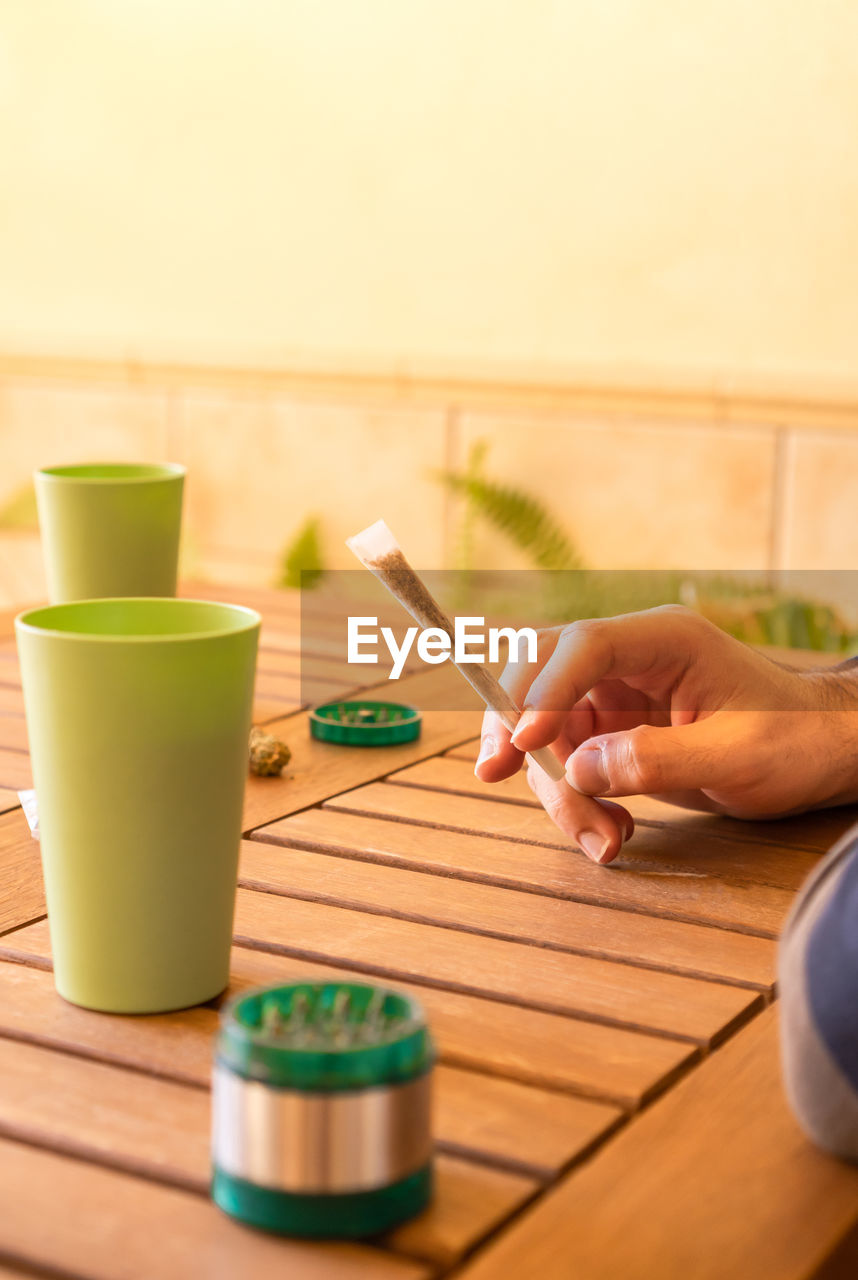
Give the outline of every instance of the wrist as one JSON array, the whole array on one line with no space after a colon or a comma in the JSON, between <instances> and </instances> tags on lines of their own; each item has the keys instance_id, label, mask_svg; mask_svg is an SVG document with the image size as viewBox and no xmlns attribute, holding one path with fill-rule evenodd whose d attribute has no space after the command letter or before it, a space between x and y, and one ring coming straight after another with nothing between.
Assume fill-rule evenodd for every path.
<instances>
[{"instance_id":1,"label":"wrist","mask_svg":"<svg viewBox=\"0 0 858 1280\"><path fill-rule=\"evenodd\" d=\"M800 727L811 775L809 781L815 794L814 806L818 807L858 802L858 664L849 662L833 668L818 669L799 673L804 713Z\"/></svg>"}]
</instances>

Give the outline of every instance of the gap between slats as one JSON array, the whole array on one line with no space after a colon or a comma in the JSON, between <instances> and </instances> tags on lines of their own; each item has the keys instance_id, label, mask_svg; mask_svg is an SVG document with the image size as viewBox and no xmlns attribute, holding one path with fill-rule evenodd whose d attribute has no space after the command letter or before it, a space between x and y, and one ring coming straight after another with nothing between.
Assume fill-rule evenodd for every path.
<instances>
[{"instance_id":1,"label":"gap between slats","mask_svg":"<svg viewBox=\"0 0 858 1280\"><path fill-rule=\"evenodd\" d=\"M334 810L339 813L402 827L442 832L485 840L508 841L522 847L574 855L578 852L568 846L541 844L522 839L424 821L345 804L342 798L359 793L365 783L350 792L344 792L330 799L336 801L335 805L326 800L294 811L281 819L270 820L246 831L245 837L251 840L294 847L382 866L388 865L405 870L418 870L424 874L525 893L535 896L574 902L656 919L663 919L747 935L769 941L776 941L779 933L776 929L752 928L736 922L726 923L714 918L665 907L660 909L651 904L638 904L618 901L608 896L583 891L563 892L544 885L539 886L510 875L490 873L461 867L422 863L417 869L413 860L387 853L379 854L358 845L331 844L305 836L290 836L288 845L268 830L280 822L316 811ZM724 879L734 888L746 888L744 883ZM790 891L782 890L786 897L792 897Z\"/></svg>"},{"instance_id":2,"label":"gap between slats","mask_svg":"<svg viewBox=\"0 0 858 1280\"><path fill-rule=\"evenodd\" d=\"M622 1028L605 1027L568 1013L550 1014L487 1001L483 997L451 992L412 981L401 984L415 993L426 1005L430 1023L436 1029L441 1061L451 1066L554 1093L607 1104L632 1112L652 1102L704 1055L700 1046ZM231 988L204 1008L218 1009L224 998L260 984L295 980L296 974L289 956L241 947L234 951ZM49 954L7 945L0 949L2 961L27 969L51 973L53 966ZM333 980L365 975L361 969L301 959L299 975L316 980ZM505 1041L511 1029L507 1012L518 1014L516 1026L531 1048L524 1067L520 1051L510 1056ZM173 1068L154 1072L170 1079L194 1080ZM35 1032L23 1033L17 1028L15 1034L38 1043L54 1041ZM126 1055L106 1056L102 1048L97 1056L102 1060L128 1066ZM462 1033L463 1019L468 1027L481 1027L478 1054L474 1036ZM563 1070L551 1068L547 1058L553 1053L562 1055ZM74 1052L74 1042L66 1038L61 1043L67 1052ZM625 1080L625 1089L610 1087L611 1081ZM613 1071L605 1081L604 1061L612 1065ZM631 1073L622 1063L635 1063ZM564 1047L564 1035L571 1037Z\"/></svg>"}]
</instances>

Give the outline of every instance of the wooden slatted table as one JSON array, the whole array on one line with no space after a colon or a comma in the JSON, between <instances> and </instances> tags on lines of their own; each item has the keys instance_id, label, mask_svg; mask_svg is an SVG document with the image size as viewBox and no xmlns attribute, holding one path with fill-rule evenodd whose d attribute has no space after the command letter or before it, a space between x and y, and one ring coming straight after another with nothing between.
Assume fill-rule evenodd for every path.
<instances>
[{"instance_id":1,"label":"wooden slatted table","mask_svg":"<svg viewBox=\"0 0 858 1280\"><path fill-rule=\"evenodd\" d=\"M819 1154L802 1136L785 1107L779 1080L774 975L776 939L792 897L821 854L857 816L846 809L761 825L681 812L645 796L630 801L638 831L618 863L601 869L567 847L520 777L488 789L472 775L480 711L442 711L445 668L404 676L394 694L424 707L424 732L418 742L372 751L312 741L300 696L335 697L347 679L332 631L301 685L298 598L284 593L217 589L216 595L259 608L264 616L254 715L290 742L294 758L282 779L248 779L230 993L258 983L308 976L375 975L412 989L424 1003L440 1048L436 1098L437 1195L422 1217L371 1243L326 1245L273 1238L232 1223L208 1201L209 1077L217 1004L157 1017L110 1017L75 1008L55 995L38 852L15 793L31 783L20 684L9 613L0 624L0 1278L54 1274L98 1280L224 1280L274 1277L402 1280L455 1273L464 1280L564 1280L797 1279L858 1275L858 1171ZM190 585L186 593L210 597L213 588Z\"/></svg>"}]
</instances>

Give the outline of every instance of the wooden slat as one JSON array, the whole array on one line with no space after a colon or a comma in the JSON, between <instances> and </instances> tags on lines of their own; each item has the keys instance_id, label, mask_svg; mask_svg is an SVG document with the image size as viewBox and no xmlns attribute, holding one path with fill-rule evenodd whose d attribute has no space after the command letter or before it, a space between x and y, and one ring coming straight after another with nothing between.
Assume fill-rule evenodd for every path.
<instances>
[{"instance_id":1,"label":"wooden slat","mask_svg":"<svg viewBox=\"0 0 858 1280\"><path fill-rule=\"evenodd\" d=\"M260 634L260 646L268 650L293 653L300 642L300 633L290 624L286 624L275 616L269 621L264 619Z\"/></svg>"},{"instance_id":2,"label":"wooden slat","mask_svg":"<svg viewBox=\"0 0 858 1280\"><path fill-rule=\"evenodd\" d=\"M20 688L0 684L0 721L7 729L2 746L13 746L26 749L27 745L26 731L24 725L24 698ZM253 707L253 723L259 723L288 715L299 708L300 704L297 699L284 699L254 694ZM16 716L19 722L18 726L11 722Z\"/></svg>"},{"instance_id":3,"label":"wooden slat","mask_svg":"<svg viewBox=\"0 0 858 1280\"><path fill-rule=\"evenodd\" d=\"M627 806L635 820L653 824L675 826L692 837L698 832L730 839L737 838L755 844L806 850L823 855L858 819L858 807L851 805L815 811L776 820L745 821L720 815L685 810L653 796L636 796Z\"/></svg>"},{"instance_id":4,"label":"wooden slat","mask_svg":"<svg viewBox=\"0 0 858 1280\"><path fill-rule=\"evenodd\" d=\"M739 883L765 884L795 892L819 860L815 854L789 847L760 846L748 841L726 840L700 833L689 836L672 827L641 827L611 867L614 871L620 867L692 874L700 878L699 890L705 889L704 880L716 877ZM382 782L329 799L329 806L349 811L374 813L406 821L522 841L567 850L574 847L542 809L448 794L441 798L437 793Z\"/></svg>"},{"instance_id":5,"label":"wooden slat","mask_svg":"<svg viewBox=\"0 0 858 1280\"><path fill-rule=\"evenodd\" d=\"M27 753L28 747L28 741L25 721L21 716L14 714L7 714L0 711L0 747L7 748Z\"/></svg>"},{"instance_id":6,"label":"wooden slat","mask_svg":"<svg viewBox=\"0 0 858 1280\"><path fill-rule=\"evenodd\" d=\"M436 1070L435 1131L446 1150L484 1159L488 1157L536 1176L545 1177L556 1173L561 1166L579 1158L613 1129L622 1114L619 1110L579 1098L548 1092L481 1073L441 1065Z\"/></svg>"},{"instance_id":7,"label":"wooden slat","mask_svg":"<svg viewBox=\"0 0 858 1280\"><path fill-rule=\"evenodd\" d=\"M439 923L469 931L694 975L724 979L770 991L774 982L775 944L769 940L707 927L624 912L378 864L291 848L287 850L257 841L243 841L239 879L241 885L430 923ZM317 809L300 816L299 832L331 816ZM290 818L277 825L277 844L289 845Z\"/></svg>"},{"instance_id":8,"label":"wooden slat","mask_svg":"<svg viewBox=\"0 0 858 1280\"><path fill-rule=\"evenodd\" d=\"M525 1082L614 1100L631 1109L663 1089L695 1059L697 1051L687 1044L430 987L412 987L410 992L422 1002L444 1061ZM206 1010L186 1011L179 1027L170 1014L163 1019L111 1019L70 1006L56 995L51 974L24 966L51 967L47 922L43 921L0 938L0 955L17 963L0 966L0 1029L4 1034L29 1036L48 1044L86 1046L105 1059L131 1065L144 1052L139 1037L145 1033L147 1069L196 1083L208 1062L200 1062L196 1019L209 1034ZM239 947L232 952L230 994L252 986L292 981L305 976L317 980L349 978L349 970Z\"/></svg>"},{"instance_id":9,"label":"wooden slat","mask_svg":"<svg viewBox=\"0 0 858 1280\"><path fill-rule=\"evenodd\" d=\"M276 719L280 719L299 710L299 704L269 697L255 695L253 700L252 719L253 724L262 724Z\"/></svg>"},{"instance_id":10,"label":"wooden slat","mask_svg":"<svg viewBox=\"0 0 858 1280\"><path fill-rule=\"evenodd\" d=\"M447 687L436 670L418 676L403 678L397 685L397 700L431 708L424 712L422 734L416 741L400 745L368 749L321 742L310 737L308 715L300 713L270 725L270 730L285 740L293 752L287 778L248 778L243 823L247 831L319 802L346 789L379 777L434 754L472 735L479 722L479 711L432 711L432 705L445 705L442 695Z\"/></svg>"},{"instance_id":11,"label":"wooden slat","mask_svg":"<svg viewBox=\"0 0 858 1280\"><path fill-rule=\"evenodd\" d=\"M653 1280L722 1280L726 1275L759 1280L807 1280L858 1221L858 1170L820 1153L804 1137L786 1107L780 1079L776 1016L774 1008L750 1025L677 1088L636 1120L585 1167L562 1183L462 1273L469 1280L506 1280L512 1276L557 1280L578 1276L593 1280Z\"/></svg>"},{"instance_id":12,"label":"wooden slat","mask_svg":"<svg viewBox=\"0 0 858 1280\"><path fill-rule=\"evenodd\" d=\"M530 1196L538 1191L540 1185L521 1176L485 1167L478 1169L467 1162L439 1156L437 1163L437 1188L433 1201L424 1213L382 1237L386 1244L398 1251L429 1259L445 1268L453 1265L482 1238L497 1230L514 1213L522 1209Z\"/></svg>"},{"instance_id":13,"label":"wooden slat","mask_svg":"<svg viewBox=\"0 0 858 1280\"><path fill-rule=\"evenodd\" d=\"M16 791L3 788L0 788L0 813L4 813L19 806L20 802Z\"/></svg>"},{"instance_id":14,"label":"wooden slat","mask_svg":"<svg viewBox=\"0 0 858 1280\"><path fill-rule=\"evenodd\" d=\"M31 789L33 785L29 756L19 751L0 747L0 786L13 790Z\"/></svg>"},{"instance_id":15,"label":"wooden slat","mask_svg":"<svg viewBox=\"0 0 858 1280\"><path fill-rule=\"evenodd\" d=\"M299 589L250 586L245 584L212 582L187 577L179 583L177 594L182 598L223 601L257 610L265 616L282 614L291 619L299 619L302 594Z\"/></svg>"},{"instance_id":16,"label":"wooden slat","mask_svg":"<svg viewBox=\"0 0 858 1280\"><path fill-rule=\"evenodd\" d=\"M368 860L566 898L704 923L775 937L780 929L793 897L790 892L763 885L734 884L709 877L706 894L701 894L702 872L659 872L630 865L600 867L576 852L514 842L497 837L479 836L348 812L327 807L293 815L284 828L279 821L260 828L253 836L277 841L282 836L310 847L345 854L354 853ZM369 809L367 790L361 791L358 804Z\"/></svg>"},{"instance_id":17,"label":"wooden slat","mask_svg":"<svg viewBox=\"0 0 858 1280\"><path fill-rule=\"evenodd\" d=\"M303 681L317 680L321 688L328 682L332 688L347 688L374 685L387 678L392 665L388 662L369 665L349 664L346 660L345 637L323 642L322 648L330 648L331 652L317 652L315 645L301 649L299 636L297 650L259 648L257 670L260 679L276 678ZM409 670L407 662L404 670Z\"/></svg>"},{"instance_id":18,"label":"wooden slat","mask_svg":"<svg viewBox=\"0 0 858 1280\"><path fill-rule=\"evenodd\" d=\"M0 683L0 710L5 714L13 714L23 717L25 709L22 691L19 687Z\"/></svg>"},{"instance_id":19,"label":"wooden slat","mask_svg":"<svg viewBox=\"0 0 858 1280\"><path fill-rule=\"evenodd\" d=\"M298 702L330 700L336 697L339 690L354 688L358 681L354 678L343 678L322 676L312 673L279 674L262 671L257 674L256 689L259 695Z\"/></svg>"},{"instance_id":20,"label":"wooden slat","mask_svg":"<svg viewBox=\"0 0 858 1280\"><path fill-rule=\"evenodd\" d=\"M738 837L752 842L803 849L823 854L851 826L858 822L858 806L852 805L816 811L789 818L764 821L746 821L715 814L684 809L652 796L638 795L620 798L619 802L630 812L635 820L659 825L668 824L679 827L686 833L702 832L727 838ZM477 754L477 743L470 743L393 775L392 780L405 785L416 785L485 798L500 798L534 807L540 806L522 772L498 783L487 785L475 777L472 766Z\"/></svg>"},{"instance_id":21,"label":"wooden slat","mask_svg":"<svg viewBox=\"0 0 858 1280\"><path fill-rule=\"evenodd\" d=\"M445 1151L503 1164L540 1177L548 1177L587 1150L613 1127L621 1112L613 1107L443 1064L436 1069L435 1135ZM112 1032L117 1020L95 1017L84 1010L63 1010L48 973L6 964L0 965L0 993L5 1007L0 1012L0 1033L60 1050L68 1050L207 1089L218 1018L214 1010L205 1008L168 1015L122 1020L116 1044ZM4 1059L4 1041L0 1038L0 1064ZM179 1045L178 1064L174 1066L173 1053Z\"/></svg>"},{"instance_id":22,"label":"wooden slat","mask_svg":"<svg viewBox=\"0 0 858 1280\"><path fill-rule=\"evenodd\" d=\"M253 1275L254 1280L281 1280L285 1273L306 1280L422 1280L430 1274L426 1266L364 1245L311 1243L285 1239L253 1231L229 1219L204 1197L13 1141L0 1139L0 1202L15 1209L0 1215L0 1251L27 1263L94 1280L219 1280Z\"/></svg>"},{"instance_id":23,"label":"wooden slat","mask_svg":"<svg viewBox=\"0 0 858 1280\"><path fill-rule=\"evenodd\" d=\"M257 670L260 674L301 675L309 670L317 672L319 676L329 675L339 680L350 673L353 679L355 675L366 674L367 669L348 665L343 658L343 645L334 641L329 642L329 652L313 651L312 655L302 653L300 633L295 638L295 649L269 649L261 646L258 653Z\"/></svg>"},{"instance_id":24,"label":"wooden slat","mask_svg":"<svg viewBox=\"0 0 858 1280\"><path fill-rule=\"evenodd\" d=\"M403 984L423 1005L444 1061L526 1082L616 1101L624 1107L633 1109L657 1095L693 1064L700 1052L688 1044L624 1029L531 1009L522 1008L443 989ZM347 971L239 947L234 950L231 971L232 989L294 979L297 974L309 973L317 978L345 978Z\"/></svg>"},{"instance_id":25,"label":"wooden slat","mask_svg":"<svg viewBox=\"0 0 858 1280\"><path fill-rule=\"evenodd\" d=\"M4 1083L0 1096L0 1130L5 1136L110 1165L121 1170L207 1195L210 1181L210 1103L209 1092L36 1046L0 1040L0 1073ZM387 1237L394 1246L439 1263L450 1264L535 1192L534 1179L443 1155L437 1159L437 1184L434 1208L410 1226L405 1246L396 1230ZM32 1080L39 1079L39 1090L33 1090Z\"/></svg>"},{"instance_id":26,"label":"wooden slat","mask_svg":"<svg viewBox=\"0 0 858 1280\"><path fill-rule=\"evenodd\" d=\"M0 933L13 929L44 914L45 904L38 842L32 838L23 810L16 808L0 816Z\"/></svg>"},{"instance_id":27,"label":"wooden slat","mask_svg":"<svg viewBox=\"0 0 858 1280\"><path fill-rule=\"evenodd\" d=\"M235 939L249 945L263 945L308 958L349 965L400 980L416 980L474 994L486 995L552 1012L566 1012L641 1029L659 1031L705 1044L717 1041L760 1004L762 997L743 989L520 944L309 902L238 890Z\"/></svg>"}]
</instances>

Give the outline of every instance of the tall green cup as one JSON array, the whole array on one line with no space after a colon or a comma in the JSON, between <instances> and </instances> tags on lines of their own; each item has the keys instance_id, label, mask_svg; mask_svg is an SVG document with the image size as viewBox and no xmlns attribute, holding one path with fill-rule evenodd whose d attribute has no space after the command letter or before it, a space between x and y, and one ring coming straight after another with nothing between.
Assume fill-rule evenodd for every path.
<instances>
[{"instance_id":1,"label":"tall green cup","mask_svg":"<svg viewBox=\"0 0 858 1280\"><path fill-rule=\"evenodd\" d=\"M39 815L40 837L57 991L71 1002L107 1012L146 1013L185 1007L214 998L227 984L259 619L254 611L231 605L176 599L105 599L45 607L18 615L16 629Z\"/></svg>"},{"instance_id":2,"label":"tall green cup","mask_svg":"<svg viewBox=\"0 0 858 1280\"><path fill-rule=\"evenodd\" d=\"M185 468L175 464L145 464L102 463L49 467L35 472L35 486L49 594L53 603L101 597L175 595Z\"/></svg>"}]
</instances>

